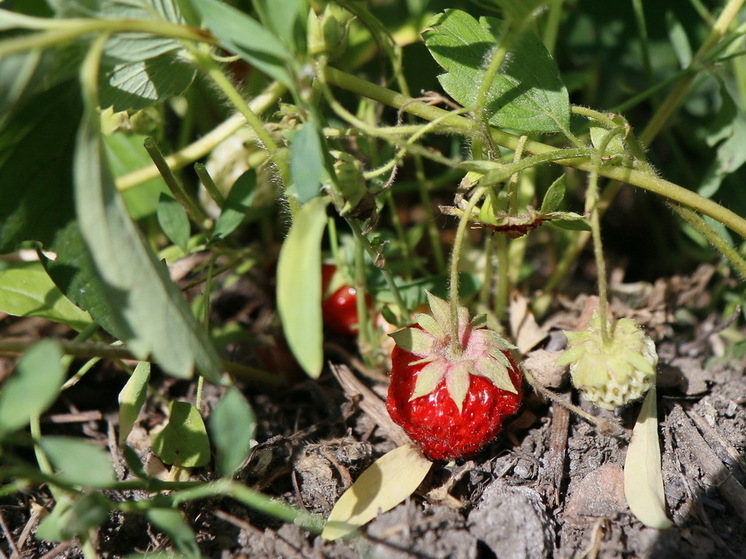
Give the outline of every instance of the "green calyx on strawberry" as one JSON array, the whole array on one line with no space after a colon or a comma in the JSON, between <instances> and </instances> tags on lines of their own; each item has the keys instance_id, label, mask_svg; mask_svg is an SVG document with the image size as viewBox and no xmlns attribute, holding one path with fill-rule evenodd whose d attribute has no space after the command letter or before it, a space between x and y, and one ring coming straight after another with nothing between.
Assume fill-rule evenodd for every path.
<instances>
[{"instance_id":1,"label":"green calyx on strawberry","mask_svg":"<svg viewBox=\"0 0 746 559\"><path fill-rule=\"evenodd\" d=\"M452 343L452 321L450 307L447 302L428 293L431 314L415 314L416 325L391 334L397 344L392 354L391 380L387 400L387 408L391 416L422 448L426 455L433 459L453 459L473 455L495 438L502 426L504 419L518 411L522 396L522 373L509 352L513 347L497 333L485 327L484 320L477 318L470 321L466 308L458 308L458 343Z\"/></svg>"}]
</instances>

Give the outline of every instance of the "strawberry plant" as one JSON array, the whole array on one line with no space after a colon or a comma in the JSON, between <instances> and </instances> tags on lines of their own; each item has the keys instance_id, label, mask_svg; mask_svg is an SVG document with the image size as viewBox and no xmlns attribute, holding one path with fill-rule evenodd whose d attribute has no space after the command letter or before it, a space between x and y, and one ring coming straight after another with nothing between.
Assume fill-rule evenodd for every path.
<instances>
[{"instance_id":1,"label":"strawberry plant","mask_svg":"<svg viewBox=\"0 0 746 559\"><path fill-rule=\"evenodd\" d=\"M536 556L610 553L620 541L632 557L656 554L644 529L655 528L664 548L674 533L687 556L705 547L691 538L720 529L712 549L746 545L735 525L746 497L739 478L742 408L746 207L743 194L746 75L744 68L744 0L601 3L584 0L375 1L311 0L32 0L0 6L0 518L6 555L122 556L162 549L184 556L285 556L291 540L298 555L386 555L385 544L429 556L475 556L483 546L499 557L550 535ZM733 475L716 508L728 511L694 531L696 491L680 480L722 468ZM482 492L487 484L516 516L542 513L537 530L496 530L484 524ZM717 484L703 474L697 480L711 503ZM597 518L581 531L575 513ZM674 420L658 424L659 403ZM452 526L460 537L430 533ZM431 510L448 519L433 528ZM609 493L587 502L582 491ZM501 527L514 517L494 511Z\"/></svg>"}]
</instances>

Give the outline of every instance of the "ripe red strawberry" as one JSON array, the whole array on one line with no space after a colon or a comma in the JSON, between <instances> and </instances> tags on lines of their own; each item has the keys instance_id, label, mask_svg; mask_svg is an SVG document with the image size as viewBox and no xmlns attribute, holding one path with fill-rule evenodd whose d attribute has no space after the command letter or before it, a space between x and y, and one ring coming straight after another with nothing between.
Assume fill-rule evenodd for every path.
<instances>
[{"instance_id":1,"label":"ripe red strawberry","mask_svg":"<svg viewBox=\"0 0 746 559\"><path fill-rule=\"evenodd\" d=\"M460 355L451 346L451 313L447 302L428 294L432 314L415 314L416 325L393 334L397 345L392 354L392 369L387 401L387 408L391 417L417 442L429 458L446 460L471 456L496 437L506 417L514 414L520 406L522 395L520 370L508 351L513 347L495 332L487 328L478 320L469 321L467 309L459 309L459 337Z\"/></svg>"},{"instance_id":2,"label":"ripe red strawberry","mask_svg":"<svg viewBox=\"0 0 746 559\"><path fill-rule=\"evenodd\" d=\"M335 333L348 336L355 335L358 330L359 319L357 309L357 290L348 285L335 286L334 280L337 269L333 264L322 264L322 315L324 324ZM370 296L366 294L366 300L369 307L371 302ZM330 295L326 293L333 289Z\"/></svg>"}]
</instances>

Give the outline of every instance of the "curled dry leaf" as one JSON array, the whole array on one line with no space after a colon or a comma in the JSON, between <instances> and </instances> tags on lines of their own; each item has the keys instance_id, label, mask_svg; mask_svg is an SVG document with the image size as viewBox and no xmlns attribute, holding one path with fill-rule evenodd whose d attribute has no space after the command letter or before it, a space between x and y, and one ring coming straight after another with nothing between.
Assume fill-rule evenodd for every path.
<instances>
[{"instance_id":1,"label":"curled dry leaf","mask_svg":"<svg viewBox=\"0 0 746 559\"><path fill-rule=\"evenodd\" d=\"M324 539L331 541L348 535L380 514L391 509L408 498L419 486L432 466L432 462L425 457L415 444L408 444L394 449L383 456L366 469L347 491L342 495L334 507L321 534Z\"/></svg>"}]
</instances>

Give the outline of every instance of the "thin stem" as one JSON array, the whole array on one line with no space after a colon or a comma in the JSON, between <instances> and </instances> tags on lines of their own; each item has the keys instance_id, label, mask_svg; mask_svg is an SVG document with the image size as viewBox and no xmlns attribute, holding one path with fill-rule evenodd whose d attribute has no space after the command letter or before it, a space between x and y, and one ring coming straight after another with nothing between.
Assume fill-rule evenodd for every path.
<instances>
[{"instance_id":1,"label":"thin stem","mask_svg":"<svg viewBox=\"0 0 746 559\"><path fill-rule=\"evenodd\" d=\"M489 128L488 117L485 113L485 107L490 89L509 50L518 34L520 29L511 25L511 21L507 17L504 21L500 42L493 54L489 64L485 70L481 83L476 95L473 110L475 117L481 121L486 129Z\"/></svg>"},{"instance_id":2,"label":"thin stem","mask_svg":"<svg viewBox=\"0 0 746 559\"><path fill-rule=\"evenodd\" d=\"M459 297L459 263L462 249L465 237L465 233L472 213L480 200L486 193L487 189L483 187L478 187L473 193L460 219L451 253L449 292L449 298L451 313L451 324L452 326L450 344L450 348L454 355L460 355L462 349L459 338L459 323L458 319Z\"/></svg>"},{"instance_id":3,"label":"thin stem","mask_svg":"<svg viewBox=\"0 0 746 559\"><path fill-rule=\"evenodd\" d=\"M698 232L706 238L709 243L729 261L731 265L736 271L742 280L746 280L746 260L722 237L703 219L695 212L688 208L675 204L668 205L683 219Z\"/></svg>"},{"instance_id":4,"label":"thin stem","mask_svg":"<svg viewBox=\"0 0 746 559\"><path fill-rule=\"evenodd\" d=\"M203 231L208 230L210 221L205 211L186 190L170 169L162 153L153 138L149 137L144 140L144 146L160 173L163 179L176 200L184 207L187 213L194 223Z\"/></svg>"},{"instance_id":5,"label":"thin stem","mask_svg":"<svg viewBox=\"0 0 746 559\"><path fill-rule=\"evenodd\" d=\"M259 117L231 81L209 55L202 52L195 47L191 47L190 50L200 63L209 77L245 119L257 135L258 139L270 153L279 173L284 186L287 187L290 183L289 165L285 156L279 153L279 147L272 136L267 130Z\"/></svg>"},{"instance_id":6,"label":"thin stem","mask_svg":"<svg viewBox=\"0 0 746 559\"><path fill-rule=\"evenodd\" d=\"M194 169L201 183L215 203L217 204L219 208L222 208L225 202L225 198L212 178L207 170L205 165L201 163L194 163Z\"/></svg>"},{"instance_id":7,"label":"thin stem","mask_svg":"<svg viewBox=\"0 0 746 559\"><path fill-rule=\"evenodd\" d=\"M555 48L561 21L564 0L552 0L546 25L543 35L543 42L550 54L553 54Z\"/></svg>"},{"instance_id":8,"label":"thin stem","mask_svg":"<svg viewBox=\"0 0 746 559\"><path fill-rule=\"evenodd\" d=\"M497 291L495 301L495 314L498 320L502 320L505 316L508 306L510 287L509 245L507 236L503 234L498 234L496 238L498 270Z\"/></svg>"},{"instance_id":9,"label":"thin stem","mask_svg":"<svg viewBox=\"0 0 746 559\"><path fill-rule=\"evenodd\" d=\"M388 287L391 290L395 305L400 309L400 317L407 316L409 310L403 299L392 274L388 267L378 268L383 275ZM348 224L352 230L357 241L361 243L365 250L374 262L378 256L375 249L372 246L367 238L363 234L359 224L355 219L347 219Z\"/></svg>"},{"instance_id":10,"label":"thin stem","mask_svg":"<svg viewBox=\"0 0 746 559\"><path fill-rule=\"evenodd\" d=\"M191 144L165 158L167 164L174 171L194 162L208 154L219 144L246 125L246 119L242 114L236 113L212 130ZM261 93L252 99L249 105L253 113L258 115L270 108L285 92L285 87L278 82L274 82ZM115 183L120 191L125 191L159 176L158 168L154 164L131 172L118 178Z\"/></svg>"},{"instance_id":11,"label":"thin stem","mask_svg":"<svg viewBox=\"0 0 746 559\"><path fill-rule=\"evenodd\" d=\"M606 133L601 141L598 149L593 156L593 168L589 174L588 189L586 196L586 213L589 214L594 250L594 257L596 262L599 299L600 328L603 341L608 344L611 340L611 334L609 330L608 307L608 288L606 266L601 233L600 218L600 210L598 206L599 195L598 186L598 170L601 166L602 157L611 140L624 131L621 127Z\"/></svg>"},{"instance_id":12,"label":"thin stem","mask_svg":"<svg viewBox=\"0 0 746 559\"><path fill-rule=\"evenodd\" d=\"M725 225L743 237L746 237L746 220L728 209L689 190L647 172L616 165L603 165L598 171L598 175L634 185L665 197L686 206L691 207ZM413 100L413 99L327 66L325 76L329 83L397 108L407 105L404 110L427 120L432 120L441 116L448 111ZM444 130L471 136L480 134L472 120L455 115L450 115L443 123L451 130ZM490 133L497 144L513 150L518 145L519 137L497 129L492 129ZM525 151L538 155L558 152L558 148L533 140L526 140ZM560 159L553 162L586 171L590 171L592 167L589 161Z\"/></svg>"}]
</instances>

